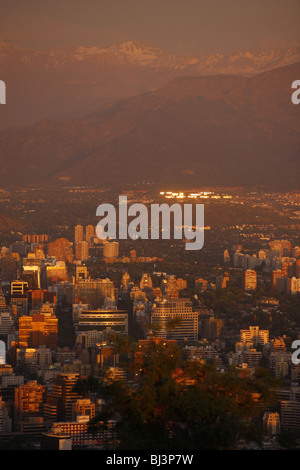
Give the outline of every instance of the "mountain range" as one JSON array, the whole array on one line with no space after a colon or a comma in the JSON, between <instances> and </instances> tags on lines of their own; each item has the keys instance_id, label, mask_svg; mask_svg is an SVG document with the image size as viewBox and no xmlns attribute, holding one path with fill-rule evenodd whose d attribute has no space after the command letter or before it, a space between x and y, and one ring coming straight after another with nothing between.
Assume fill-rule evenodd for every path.
<instances>
[{"instance_id":1,"label":"mountain range","mask_svg":"<svg viewBox=\"0 0 300 470\"><path fill-rule=\"evenodd\" d=\"M291 102L291 83L300 76L300 62L249 76L224 74L177 76L155 90L118 100L84 116L62 121L44 120L36 124L18 129L8 129L0 132L0 176L1 186L32 184L54 184L60 181L67 181L73 184L118 184L142 180L153 181L163 188L170 184L199 186L218 185L247 186L262 185L277 188L299 188L300 175L299 130L300 132L299 108ZM62 50L61 55L70 55ZM81 52L83 58L88 52ZM150 63L155 59L147 57Z\"/></svg>"},{"instance_id":2,"label":"mountain range","mask_svg":"<svg viewBox=\"0 0 300 470\"><path fill-rule=\"evenodd\" d=\"M235 74L248 76L295 63L300 60L300 47L283 50L268 50L257 52L238 52L231 55L214 54L195 57L187 55L180 55L169 54L156 47L136 41L129 41L107 47L66 46L44 51L27 49L0 39L0 79L5 81L7 86L7 106L0 108L0 129L34 124L44 119L63 120L83 116L91 112L101 110L116 100L156 90L178 76L229 75Z\"/></svg>"}]
</instances>

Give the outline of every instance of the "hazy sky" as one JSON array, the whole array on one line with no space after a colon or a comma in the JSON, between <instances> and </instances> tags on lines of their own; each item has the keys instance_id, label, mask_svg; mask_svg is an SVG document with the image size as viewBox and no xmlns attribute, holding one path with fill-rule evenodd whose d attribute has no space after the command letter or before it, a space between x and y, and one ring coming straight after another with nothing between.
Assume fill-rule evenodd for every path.
<instances>
[{"instance_id":1,"label":"hazy sky","mask_svg":"<svg viewBox=\"0 0 300 470\"><path fill-rule=\"evenodd\" d=\"M0 37L27 47L46 49L61 45L92 45L105 46L113 43L130 40L138 40L161 47L169 52L197 54L216 53L229 53L239 50L257 50L269 48L282 48L300 45L300 0L157 0L53 0L49 1L39 0L0 0Z\"/></svg>"}]
</instances>

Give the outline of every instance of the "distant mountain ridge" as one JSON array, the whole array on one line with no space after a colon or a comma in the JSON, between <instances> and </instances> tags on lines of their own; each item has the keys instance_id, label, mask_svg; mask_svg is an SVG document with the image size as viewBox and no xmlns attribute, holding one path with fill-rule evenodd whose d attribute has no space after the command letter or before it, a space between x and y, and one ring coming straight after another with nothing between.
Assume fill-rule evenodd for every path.
<instances>
[{"instance_id":1,"label":"distant mountain ridge","mask_svg":"<svg viewBox=\"0 0 300 470\"><path fill-rule=\"evenodd\" d=\"M282 188L300 188L300 133L299 108L291 103L291 84L300 74L300 62L293 64L249 77L233 75L192 76L178 77L154 91L117 101L104 109L76 119L71 119L61 122L46 120L32 126L0 132L0 176L1 186L31 184L52 185L62 180L77 184L116 184L146 180L166 185L199 185L246 186L261 185Z\"/></svg>"},{"instance_id":2,"label":"distant mountain ridge","mask_svg":"<svg viewBox=\"0 0 300 470\"><path fill-rule=\"evenodd\" d=\"M44 119L62 120L82 116L90 112L103 109L115 100L156 90L177 76L196 76L226 74L250 75L292 64L300 60L300 48L292 48L284 50L269 50L258 52L238 52L231 55L213 54L197 57L164 53L160 48L136 41L129 41L107 47L65 46L46 51L26 49L0 39L0 79L5 80L7 87L7 104L5 109L0 107L0 129L32 124Z\"/></svg>"}]
</instances>

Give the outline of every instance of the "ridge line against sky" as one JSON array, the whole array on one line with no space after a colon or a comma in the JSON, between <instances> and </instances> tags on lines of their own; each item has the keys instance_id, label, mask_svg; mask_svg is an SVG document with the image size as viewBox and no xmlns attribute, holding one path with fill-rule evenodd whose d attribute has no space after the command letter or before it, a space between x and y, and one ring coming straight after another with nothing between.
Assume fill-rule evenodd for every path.
<instances>
[{"instance_id":1,"label":"ridge line against sky","mask_svg":"<svg viewBox=\"0 0 300 470\"><path fill-rule=\"evenodd\" d=\"M76 45L106 47L113 44L131 40L140 41L159 47L168 53L198 55L214 53L231 54L239 50L257 51L267 49L284 49L300 45L300 30L299 26L300 10L300 0L253 0L249 2L245 0L212 0L208 1L194 0L154 0L147 2L135 0L54 0L50 3L37 0L13 0L1 5L0 26L0 35L8 41L24 47L36 49L50 49L63 45Z\"/></svg>"}]
</instances>

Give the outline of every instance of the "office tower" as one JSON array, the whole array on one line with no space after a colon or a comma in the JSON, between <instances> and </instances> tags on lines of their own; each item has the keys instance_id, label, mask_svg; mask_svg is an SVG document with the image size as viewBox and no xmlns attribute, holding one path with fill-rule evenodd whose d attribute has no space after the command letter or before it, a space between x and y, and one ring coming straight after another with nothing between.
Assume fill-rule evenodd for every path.
<instances>
[{"instance_id":1,"label":"office tower","mask_svg":"<svg viewBox=\"0 0 300 470\"><path fill-rule=\"evenodd\" d=\"M31 316L23 316L19 318L19 343L21 347L26 347L37 348L43 345L52 350L57 350L58 330L58 319L53 313L44 311L42 310L43 313L38 314L34 314Z\"/></svg>"},{"instance_id":2,"label":"office tower","mask_svg":"<svg viewBox=\"0 0 300 470\"><path fill-rule=\"evenodd\" d=\"M151 319L152 329L156 332L156 336L166 339L174 339L178 341L194 341L198 339L198 313L193 311L192 303L189 299L179 298L173 298L169 299L165 299L161 301L156 301L153 307L152 315Z\"/></svg>"},{"instance_id":3,"label":"office tower","mask_svg":"<svg viewBox=\"0 0 300 470\"><path fill-rule=\"evenodd\" d=\"M3 401L1 395L0 398L0 435L2 434L11 433L12 429L12 421L9 415L8 407L5 401Z\"/></svg>"},{"instance_id":4,"label":"office tower","mask_svg":"<svg viewBox=\"0 0 300 470\"><path fill-rule=\"evenodd\" d=\"M84 241L84 230L82 225L76 225L75 228L75 239L74 237L75 244L79 242Z\"/></svg>"},{"instance_id":5,"label":"office tower","mask_svg":"<svg viewBox=\"0 0 300 470\"><path fill-rule=\"evenodd\" d=\"M259 345L263 345L269 342L269 331L267 330L260 330L258 326L249 326L249 330L240 330L240 339L242 343L251 343L255 346Z\"/></svg>"},{"instance_id":6,"label":"office tower","mask_svg":"<svg viewBox=\"0 0 300 470\"><path fill-rule=\"evenodd\" d=\"M92 243L93 239L95 236L95 227L92 225L88 225L87 227L86 225L85 240L86 242L90 244Z\"/></svg>"},{"instance_id":7,"label":"office tower","mask_svg":"<svg viewBox=\"0 0 300 470\"><path fill-rule=\"evenodd\" d=\"M27 294L28 296L28 301L29 309L35 309L39 307L41 307L42 304L46 303L55 304L56 302L57 296L56 298L55 292L50 292L49 290L41 289L36 289L34 290L28 290Z\"/></svg>"},{"instance_id":8,"label":"office tower","mask_svg":"<svg viewBox=\"0 0 300 470\"><path fill-rule=\"evenodd\" d=\"M256 271L249 269L247 269L244 273L244 290L247 291L255 290L257 286L257 275Z\"/></svg>"},{"instance_id":9,"label":"office tower","mask_svg":"<svg viewBox=\"0 0 300 470\"><path fill-rule=\"evenodd\" d=\"M85 241L80 241L82 242L77 242L75 245L75 256L77 260L85 261L88 260L89 256L89 243Z\"/></svg>"},{"instance_id":10,"label":"office tower","mask_svg":"<svg viewBox=\"0 0 300 470\"><path fill-rule=\"evenodd\" d=\"M22 281L27 282L29 290L30 289L39 289L40 287L40 278L39 274L38 269L31 269L31 267L24 266L23 268L23 272L21 276Z\"/></svg>"},{"instance_id":11,"label":"office tower","mask_svg":"<svg viewBox=\"0 0 300 470\"><path fill-rule=\"evenodd\" d=\"M69 241L65 238L60 238L48 244L48 255L49 257L53 257L59 260L68 261L69 263L73 263L74 256L72 248Z\"/></svg>"},{"instance_id":12,"label":"office tower","mask_svg":"<svg viewBox=\"0 0 300 470\"><path fill-rule=\"evenodd\" d=\"M51 393L49 393L47 397L47 401L44 407L44 414L45 418L51 421L72 421L72 410L73 404L81 397L73 390L76 383L80 376L77 374L59 373L54 380Z\"/></svg>"},{"instance_id":13,"label":"office tower","mask_svg":"<svg viewBox=\"0 0 300 470\"><path fill-rule=\"evenodd\" d=\"M281 425L283 429L287 429L300 430L300 401L296 401L295 399L293 400L284 400L280 402L281 407L280 414L281 421Z\"/></svg>"},{"instance_id":14,"label":"office tower","mask_svg":"<svg viewBox=\"0 0 300 470\"><path fill-rule=\"evenodd\" d=\"M43 404L45 400L46 387L37 383L37 381L32 381L25 384L15 387L14 410L14 419L16 431L22 431L22 424L27 418L32 417L42 417Z\"/></svg>"},{"instance_id":15,"label":"office tower","mask_svg":"<svg viewBox=\"0 0 300 470\"><path fill-rule=\"evenodd\" d=\"M103 243L103 257L106 258L117 258L119 255L119 243L117 242L111 241L113 242L105 241Z\"/></svg>"},{"instance_id":16,"label":"office tower","mask_svg":"<svg viewBox=\"0 0 300 470\"><path fill-rule=\"evenodd\" d=\"M101 308L103 305L105 297L114 297L114 284L110 279L106 278L107 279L79 279L77 286L77 297L84 303L88 303L94 308Z\"/></svg>"},{"instance_id":17,"label":"office tower","mask_svg":"<svg viewBox=\"0 0 300 470\"><path fill-rule=\"evenodd\" d=\"M13 324L13 320L11 314L8 312L2 312L0 311L0 339L2 339L1 337L3 336L7 336L10 332L12 328Z\"/></svg>"},{"instance_id":18,"label":"office tower","mask_svg":"<svg viewBox=\"0 0 300 470\"><path fill-rule=\"evenodd\" d=\"M223 321L220 319L216 319L212 317L208 318L210 319L201 319L201 337L209 340L213 340L217 338L220 334L223 327Z\"/></svg>"},{"instance_id":19,"label":"office tower","mask_svg":"<svg viewBox=\"0 0 300 470\"><path fill-rule=\"evenodd\" d=\"M142 276L140 283L140 289L144 290L146 288L150 288L151 290L153 286L151 277L149 273L144 273Z\"/></svg>"},{"instance_id":20,"label":"office tower","mask_svg":"<svg viewBox=\"0 0 300 470\"><path fill-rule=\"evenodd\" d=\"M125 311L121 310L97 310L81 311L78 322L78 331L83 332L92 330L96 331L117 333L124 336L128 336L128 315Z\"/></svg>"}]
</instances>

